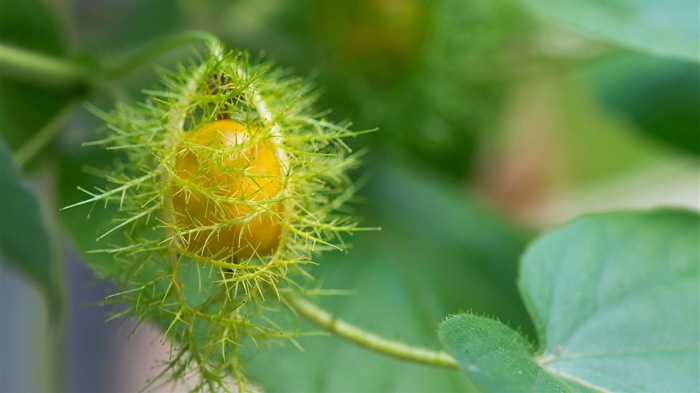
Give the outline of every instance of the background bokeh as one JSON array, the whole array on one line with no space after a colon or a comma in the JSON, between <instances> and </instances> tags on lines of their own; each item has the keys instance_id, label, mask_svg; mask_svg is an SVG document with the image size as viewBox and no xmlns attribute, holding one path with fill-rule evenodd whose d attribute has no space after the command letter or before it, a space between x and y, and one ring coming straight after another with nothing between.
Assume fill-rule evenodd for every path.
<instances>
[{"instance_id":1,"label":"background bokeh","mask_svg":"<svg viewBox=\"0 0 700 393\"><path fill-rule=\"evenodd\" d=\"M583 213L618 208L678 206L699 210L700 82L697 54L675 50L687 36L700 36L695 1L661 2L558 2L435 0L243 0L239 1L131 0L1 0L1 42L76 61L94 70L149 42L193 29L214 34L230 47L247 50L307 78L322 94L317 106L335 121L352 120L354 130L379 130L347 141L354 150L366 150L363 167L353 174L363 185L350 209L366 227L382 227L380 232L360 232L347 239L353 247L346 253L324 253L313 272L326 287L352 291L355 295L324 298L322 304L343 318L384 335L437 349L436 327L446 316L463 310L494 317L537 340L516 286L518 257L529 240L539 232ZM91 249L100 223L84 220L88 210L57 210L84 197L76 188L100 184L88 169L107 166L115 157L81 143L95 139L101 122L86 109L74 113L56 140L25 168L32 188L41 197L45 219L59 235L53 237L66 305L62 323L51 324L47 303L35 284L10 264L1 263L1 391L137 392L157 372L156 361L168 355L158 328L118 320L105 323L107 311L98 306L111 289L86 267L84 251ZM465 391L469 383L458 374L383 358L331 337L311 336L298 339L305 350L274 344L251 357L246 370L265 391ZM17 150L71 101L108 110L116 100L137 102L143 89L157 85L156 68L172 68L203 46L194 44L168 52L113 81L109 95L85 89L65 90L3 76L0 97L0 131L9 148ZM651 33L661 44L648 45ZM574 13L580 16L573 21L561 16Z\"/></svg>"}]
</instances>

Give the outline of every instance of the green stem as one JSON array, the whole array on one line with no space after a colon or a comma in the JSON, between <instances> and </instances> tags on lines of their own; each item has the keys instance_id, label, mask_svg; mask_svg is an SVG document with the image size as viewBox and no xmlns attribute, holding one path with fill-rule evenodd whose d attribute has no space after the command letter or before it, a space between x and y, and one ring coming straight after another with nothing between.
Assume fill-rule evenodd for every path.
<instances>
[{"instance_id":1,"label":"green stem","mask_svg":"<svg viewBox=\"0 0 700 393\"><path fill-rule=\"evenodd\" d=\"M121 56L109 62L111 65L107 67L104 76L110 79L115 79L120 77L152 59L171 49L191 43L203 42L209 44L218 44L219 40L213 35L207 32L195 31L189 31L162 39L148 44L129 53Z\"/></svg>"},{"instance_id":2,"label":"green stem","mask_svg":"<svg viewBox=\"0 0 700 393\"><path fill-rule=\"evenodd\" d=\"M88 71L83 67L70 61L0 43L0 72L4 75L10 76L30 83L59 88L70 88L88 86L94 86L95 82ZM96 75L108 79L113 79L121 77L143 64L169 50L191 43L202 42L215 46L219 44L219 40L213 35L205 32L197 31L190 31L163 39L147 45L125 55L120 56L106 62L108 64L102 72Z\"/></svg>"},{"instance_id":3,"label":"green stem","mask_svg":"<svg viewBox=\"0 0 700 393\"><path fill-rule=\"evenodd\" d=\"M112 66L107 68L101 73L92 78L86 69L70 61L0 43L0 74L42 86L48 86L58 88L78 88L91 86L110 96L114 95L109 82L102 78L117 78L133 70L151 59L168 50L193 42L205 42L212 48L220 48L220 42L216 37L206 32L192 31L167 38L148 45L120 58L120 60L109 62ZM77 100L72 100L60 111L33 137L15 154L15 160L20 167L25 166L32 159L53 139L68 120L79 104Z\"/></svg>"},{"instance_id":4,"label":"green stem","mask_svg":"<svg viewBox=\"0 0 700 393\"><path fill-rule=\"evenodd\" d=\"M50 119L35 135L19 148L14 156L15 161L19 167L23 167L29 162L44 148L51 142L80 106L79 101L75 100L69 102Z\"/></svg>"},{"instance_id":5,"label":"green stem","mask_svg":"<svg viewBox=\"0 0 700 393\"><path fill-rule=\"evenodd\" d=\"M90 84L88 74L85 69L72 62L31 51L14 47L6 44L0 43L0 72L4 75L8 75L35 84L48 85L52 87L63 88L81 87Z\"/></svg>"},{"instance_id":6,"label":"green stem","mask_svg":"<svg viewBox=\"0 0 700 393\"><path fill-rule=\"evenodd\" d=\"M459 365L456 360L446 353L408 345L387 339L368 332L335 317L326 311L308 301L296 296L289 296L285 298L293 308L301 315L316 324L334 334L349 341L380 353L401 359L432 366L444 367L451 369L459 369Z\"/></svg>"}]
</instances>

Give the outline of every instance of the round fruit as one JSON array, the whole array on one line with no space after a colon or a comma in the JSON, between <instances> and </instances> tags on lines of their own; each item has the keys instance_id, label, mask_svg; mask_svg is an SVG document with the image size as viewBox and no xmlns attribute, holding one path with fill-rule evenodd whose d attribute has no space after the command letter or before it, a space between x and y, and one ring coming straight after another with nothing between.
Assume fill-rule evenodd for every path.
<instances>
[{"instance_id":1,"label":"round fruit","mask_svg":"<svg viewBox=\"0 0 700 393\"><path fill-rule=\"evenodd\" d=\"M229 120L219 120L205 125L193 131L187 132L184 143L179 146L176 158L176 174L179 179L174 187L173 202L178 227L182 234L183 245L187 250L204 257L215 257L237 261L254 256L266 256L272 254L280 244L284 207L281 201L283 189L282 164L275 143L269 139L259 140L258 130L249 130L245 124Z\"/></svg>"}]
</instances>

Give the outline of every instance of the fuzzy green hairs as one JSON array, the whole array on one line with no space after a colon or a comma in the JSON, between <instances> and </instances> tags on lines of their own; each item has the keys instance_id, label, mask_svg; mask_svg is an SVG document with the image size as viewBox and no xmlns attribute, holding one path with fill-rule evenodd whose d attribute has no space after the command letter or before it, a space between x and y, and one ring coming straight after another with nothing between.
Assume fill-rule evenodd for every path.
<instances>
[{"instance_id":1,"label":"fuzzy green hairs","mask_svg":"<svg viewBox=\"0 0 700 393\"><path fill-rule=\"evenodd\" d=\"M77 204L105 204L118 210L112 226L100 236L109 236L109 246L99 251L112 254L114 266L109 276L121 290L107 299L118 306L116 315L154 321L166 331L163 339L171 343L171 355L161 377L178 381L198 374L193 390L229 391L235 383L242 392L247 384L239 352L244 348L257 347L260 340L271 338L293 338L295 332L283 328L272 320L271 313L289 306L284 297L303 295L303 283L312 277L307 268L320 250L344 247L341 235L358 229L353 220L337 211L355 192L347 173L358 161L341 139L356 134L343 125L331 123L311 107L318 96L298 78L266 62L253 61L247 53L233 51L225 54L220 45L211 45L206 58L201 57L162 76L162 89L146 91L148 98L138 106L119 106L114 112L97 114L107 122L108 136L94 143L119 152L121 159L104 175L109 187L89 192L89 198Z\"/></svg>"}]
</instances>

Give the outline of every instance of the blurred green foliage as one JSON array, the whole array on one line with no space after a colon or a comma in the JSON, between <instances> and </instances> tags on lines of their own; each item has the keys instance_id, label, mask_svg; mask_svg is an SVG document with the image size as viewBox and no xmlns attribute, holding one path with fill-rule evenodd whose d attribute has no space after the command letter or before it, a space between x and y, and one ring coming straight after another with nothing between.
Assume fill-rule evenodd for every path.
<instances>
[{"instance_id":1,"label":"blurred green foliage","mask_svg":"<svg viewBox=\"0 0 700 393\"><path fill-rule=\"evenodd\" d=\"M700 150L700 80L696 2L494 1L412 0L336 1L312 0L219 0L75 1L0 0L1 42L63 59L97 76L124 54L175 33L196 29L214 34L231 47L247 49L311 79L322 93L319 109L335 120L351 119L356 130L379 128L378 132L350 141L354 149L369 148L365 166L355 176L371 175L368 185L358 193L357 214L382 232L358 234L348 254L325 254L314 271L328 287L355 290L357 295L323 299L323 304L340 316L381 333L428 346L438 346L435 330L442 317L465 310L499 319L535 343L534 329L516 287L518 257L535 231L511 217L521 195L497 195L506 175L493 169L493 160L515 159L519 170L524 156L546 159L533 176L516 179L520 188L571 186L612 179L663 160L677 160L676 148L695 161ZM398 363L326 337L301 338L306 354L291 346L261 352L250 362L249 372L267 391L413 390L458 391L472 388L464 375ZM137 102L141 91L156 84L155 67L169 68L201 48L193 45L160 56L116 78L99 79L99 83L62 90L2 77L0 88L0 133L9 150L3 150L3 199L15 196L31 204L9 156L31 140L68 102L77 99L106 110L118 100ZM52 167L57 181L42 185L61 207L85 198L77 187L91 189L102 185L94 172L121 159L118 154L80 146L104 132L93 115L81 109L58 138L25 168L32 174ZM7 245L21 246L11 235L30 232L29 243L50 244L44 224L33 213L27 220L7 219L3 205L2 254L53 291L58 285L49 280L55 265L43 246L32 250L45 256L20 256ZM81 251L101 248L93 241L111 221L110 210L84 208L56 214ZM99 277L110 265L108 254L86 254ZM525 138L514 137L512 128L525 129ZM484 192L484 181L497 184Z\"/></svg>"},{"instance_id":2,"label":"blurred green foliage","mask_svg":"<svg viewBox=\"0 0 700 393\"><path fill-rule=\"evenodd\" d=\"M603 3L595 0L560 0L555 2L544 0L522 0L522 4L539 16L568 28L612 42L618 45L665 58L679 59L696 63L700 60L700 33L697 19L700 12L700 2L684 0L666 1L609 0Z\"/></svg>"},{"instance_id":3,"label":"blurred green foliage","mask_svg":"<svg viewBox=\"0 0 700 393\"><path fill-rule=\"evenodd\" d=\"M11 152L0 139L0 189L2 193L0 200L0 240L0 249L2 256L23 273L35 282L46 297L52 319L54 323L60 315L63 308L59 275L53 262L55 251L55 245L46 224L42 207L33 192L23 181L21 173L13 161Z\"/></svg>"},{"instance_id":4,"label":"blurred green foliage","mask_svg":"<svg viewBox=\"0 0 700 393\"><path fill-rule=\"evenodd\" d=\"M445 316L467 310L480 315L496 317L534 340L536 334L515 286L518 257L530 235L526 231L516 228L472 197L465 197L447 176L436 178L424 169L407 172L406 168L385 162L379 165L364 194L372 203L359 211L371 227L381 225L382 231L358 233L350 239L352 246L347 254L327 253L319 260L320 264L314 271L323 287L350 291L345 295L321 297L322 304L336 315L388 337L431 348L439 347L435 329ZM349 343L313 336L297 338L304 352L290 344L256 353L248 367L254 379L268 392L307 391L372 391L378 389L384 392L463 391L473 390L467 379L454 372L410 364L370 353ZM274 369L276 378L265 378Z\"/></svg>"},{"instance_id":5,"label":"blurred green foliage","mask_svg":"<svg viewBox=\"0 0 700 393\"><path fill-rule=\"evenodd\" d=\"M669 60L637 55L627 55L611 60L593 68L590 72L593 85L602 104L613 111L622 115L650 138L655 139L683 152L700 156L700 71L696 63Z\"/></svg>"},{"instance_id":6,"label":"blurred green foliage","mask_svg":"<svg viewBox=\"0 0 700 393\"><path fill-rule=\"evenodd\" d=\"M324 93L322 102L334 111L334 117L351 119L358 129L377 127L383 131L374 135L372 142L376 150L418 161L459 178L467 176L472 168L480 135L493 131L497 125L508 85L514 82L514 72L521 58L529 54L521 48L530 46L528 33L533 27L528 17L512 2L469 2L412 0L400 1L317 1L304 0L292 2L267 2L260 20L243 33L235 26L251 24L244 5L252 6L256 2L240 2L226 12L217 1L212 8L189 5L189 12L202 14L197 28L221 27L216 33L236 46L263 51L283 64L294 67L297 72L313 74L314 80Z\"/></svg>"},{"instance_id":7,"label":"blurred green foliage","mask_svg":"<svg viewBox=\"0 0 700 393\"><path fill-rule=\"evenodd\" d=\"M70 98L75 92L57 91L26 83L16 81L0 74L0 113L0 129L7 144L14 149L18 148L45 124ZM35 50L42 53L59 56L66 56L65 34L57 18L43 2L38 0L19 1L3 0L0 4L0 35L2 43Z\"/></svg>"}]
</instances>

